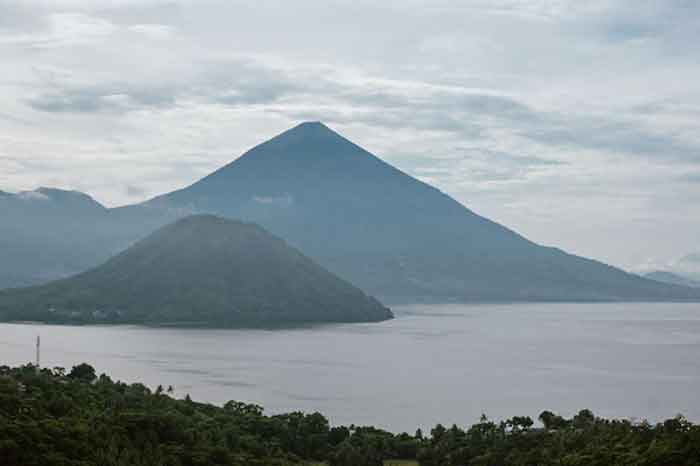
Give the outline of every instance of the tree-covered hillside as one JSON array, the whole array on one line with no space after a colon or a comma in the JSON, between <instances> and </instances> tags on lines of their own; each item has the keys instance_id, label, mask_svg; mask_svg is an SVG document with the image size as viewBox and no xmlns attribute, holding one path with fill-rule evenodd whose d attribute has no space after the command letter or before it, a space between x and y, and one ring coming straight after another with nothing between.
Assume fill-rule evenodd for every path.
<instances>
[{"instance_id":1,"label":"tree-covered hillside","mask_svg":"<svg viewBox=\"0 0 700 466\"><path fill-rule=\"evenodd\" d=\"M394 434L371 427L332 427L322 414L294 413L267 417L259 406L230 401L221 407L195 402L188 397L175 400L163 386L153 391L143 385L115 382L104 374L98 377L91 366L82 363L67 373L63 368L37 370L31 365L16 368L0 367L0 463L4 466L144 466L264 465L325 464L331 466L381 466L383 461L393 459L416 460L423 466L506 465L608 466L614 465L700 466L700 427L679 416L658 424L600 419L585 409L569 420L545 410L539 417L545 427L537 428L529 417L516 417L497 423L484 418L469 428L435 426L430 433Z\"/></svg>"}]
</instances>

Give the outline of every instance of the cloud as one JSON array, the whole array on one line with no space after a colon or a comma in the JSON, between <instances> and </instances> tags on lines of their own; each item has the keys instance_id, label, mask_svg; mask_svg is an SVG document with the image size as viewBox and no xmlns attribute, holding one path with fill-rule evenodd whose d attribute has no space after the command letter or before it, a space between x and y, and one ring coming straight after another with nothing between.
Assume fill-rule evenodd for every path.
<instances>
[{"instance_id":1,"label":"cloud","mask_svg":"<svg viewBox=\"0 0 700 466\"><path fill-rule=\"evenodd\" d=\"M683 276L695 279L700 279L700 252L685 255L665 262L645 264L646 265L639 269L644 272L659 270L672 272Z\"/></svg>"},{"instance_id":2,"label":"cloud","mask_svg":"<svg viewBox=\"0 0 700 466\"><path fill-rule=\"evenodd\" d=\"M681 262L689 263L691 264L700 265L700 253L692 253L694 254L689 254L681 258Z\"/></svg>"},{"instance_id":3,"label":"cloud","mask_svg":"<svg viewBox=\"0 0 700 466\"><path fill-rule=\"evenodd\" d=\"M630 41L650 39L666 42L669 46L681 38L698 37L698 31L694 28L698 23L697 17L700 12L700 6L697 2L687 1L677 1L667 2L659 0L641 3L630 0L621 0L613 2L600 2L602 8L590 12L590 16L586 19L589 26L602 32L606 38L612 41Z\"/></svg>"},{"instance_id":4,"label":"cloud","mask_svg":"<svg viewBox=\"0 0 700 466\"><path fill-rule=\"evenodd\" d=\"M113 34L118 28L106 19L77 12L58 12L47 15L41 22L37 22L33 24L43 28L11 34L0 34L0 46L15 46L37 48L67 47L90 43Z\"/></svg>"},{"instance_id":5,"label":"cloud","mask_svg":"<svg viewBox=\"0 0 700 466\"><path fill-rule=\"evenodd\" d=\"M171 78L168 83L122 82L83 84L73 83L71 75L66 79L52 82L51 86L56 89L41 94L26 101L29 106L38 111L61 113L82 113L105 112L123 113L149 108L156 109L173 107L179 99L192 99L201 103L211 103L232 106L240 106L272 103L287 95L303 92L303 83L296 82L284 74L284 70L275 70L261 63L242 59L230 60L212 65L193 75L184 75L181 81L177 77Z\"/></svg>"},{"instance_id":6,"label":"cloud","mask_svg":"<svg viewBox=\"0 0 700 466\"><path fill-rule=\"evenodd\" d=\"M256 203L270 205L275 205L283 207L287 207L293 205L293 198L288 194L282 196L254 196L253 199Z\"/></svg>"},{"instance_id":7,"label":"cloud","mask_svg":"<svg viewBox=\"0 0 700 466\"><path fill-rule=\"evenodd\" d=\"M152 39L167 39L173 34L173 30L172 26L165 25L161 24L136 24L128 27L129 30L137 33L142 34Z\"/></svg>"},{"instance_id":8,"label":"cloud","mask_svg":"<svg viewBox=\"0 0 700 466\"><path fill-rule=\"evenodd\" d=\"M37 190L38 191L26 191L20 192L14 195L15 199L30 201L46 201L51 200L49 196Z\"/></svg>"},{"instance_id":9,"label":"cloud","mask_svg":"<svg viewBox=\"0 0 700 466\"><path fill-rule=\"evenodd\" d=\"M47 112L62 113L122 112L131 111L149 107L163 108L175 105L176 101L175 93L167 89L145 88L138 89L131 86L114 84L109 86L101 87L99 85L73 89L64 89L60 91L42 94L34 98L28 99L27 103L36 110Z\"/></svg>"},{"instance_id":10,"label":"cloud","mask_svg":"<svg viewBox=\"0 0 700 466\"><path fill-rule=\"evenodd\" d=\"M596 119L585 117L564 117L560 120L550 119L544 124L536 128L532 128L526 132L527 136L540 142L553 145L573 146L578 147L624 154L635 157L669 158L687 162L700 163L700 142L686 141L674 134L648 128L644 124L629 122L622 118L612 115Z\"/></svg>"},{"instance_id":11,"label":"cloud","mask_svg":"<svg viewBox=\"0 0 700 466\"><path fill-rule=\"evenodd\" d=\"M211 102L229 106L242 106L249 105L270 104L290 95L303 93L307 87L302 79L295 79L288 75L288 71L284 69L276 69L263 63L248 59L215 64L211 66L210 70L199 77L201 84L197 83L200 95Z\"/></svg>"},{"instance_id":12,"label":"cloud","mask_svg":"<svg viewBox=\"0 0 700 466\"><path fill-rule=\"evenodd\" d=\"M683 183L700 184L700 172L694 172L692 173L688 173L680 175L676 177L677 180L683 182Z\"/></svg>"},{"instance_id":13,"label":"cloud","mask_svg":"<svg viewBox=\"0 0 700 466\"><path fill-rule=\"evenodd\" d=\"M141 198L146 195L147 195L149 191L148 190L141 187L136 186L132 185L127 185L125 189L126 193L127 196L133 198Z\"/></svg>"},{"instance_id":14,"label":"cloud","mask_svg":"<svg viewBox=\"0 0 700 466\"><path fill-rule=\"evenodd\" d=\"M5 72L0 76L0 187L20 192L41 184L86 190L112 206L182 187L226 163L254 145L303 120L321 120L403 170L432 183L479 212L504 223L535 240L630 267L651 257L662 264L696 247L699 224L694 213L700 194L696 173L700 173L700 68L693 45L700 40L700 4L694 2L611 0L510 0L308 1L292 5L240 2L85 1L19 2L0 0L0 58Z\"/></svg>"}]
</instances>

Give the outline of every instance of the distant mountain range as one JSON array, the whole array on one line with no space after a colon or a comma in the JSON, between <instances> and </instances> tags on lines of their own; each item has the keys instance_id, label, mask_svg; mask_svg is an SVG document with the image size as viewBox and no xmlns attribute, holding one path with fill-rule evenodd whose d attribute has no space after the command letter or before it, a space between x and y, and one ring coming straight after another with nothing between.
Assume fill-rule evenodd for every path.
<instances>
[{"instance_id":1,"label":"distant mountain range","mask_svg":"<svg viewBox=\"0 0 700 466\"><path fill-rule=\"evenodd\" d=\"M478 215L435 188L405 174L316 121L301 124L256 147L239 158L188 187L157 197L142 204L106 210L90 199L74 193L36 191L49 199L31 199L31 192L0 197L0 209L10 205L12 227L0 226L0 254L10 254L11 259L0 264L0 286L35 283L96 265L162 225L191 213L209 213L259 224L314 259L318 263L369 293L390 301L523 301L700 300L700 290L659 282L628 273L608 265L537 244L500 225ZM68 202L63 196L76 196L76 202Z\"/></svg>"},{"instance_id":2,"label":"distant mountain range","mask_svg":"<svg viewBox=\"0 0 700 466\"><path fill-rule=\"evenodd\" d=\"M654 280L659 282L690 287L695 287L700 288L700 282L690 278L674 273L666 271L654 271L642 275L646 278Z\"/></svg>"},{"instance_id":3,"label":"distant mountain range","mask_svg":"<svg viewBox=\"0 0 700 466\"><path fill-rule=\"evenodd\" d=\"M700 252L687 254L677 260L673 261L670 269L663 269L681 276L689 278L694 281L700 282Z\"/></svg>"},{"instance_id":4,"label":"distant mountain range","mask_svg":"<svg viewBox=\"0 0 700 466\"><path fill-rule=\"evenodd\" d=\"M100 264L157 228L175 219L176 215L159 215L139 217L132 215L127 219L122 218L113 210L109 210L87 195L79 192L45 188L40 188L34 191L0 195L0 288L27 286L69 276Z\"/></svg>"},{"instance_id":5,"label":"distant mountain range","mask_svg":"<svg viewBox=\"0 0 700 466\"><path fill-rule=\"evenodd\" d=\"M319 266L283 241L271 235L258 226L208 215L197 215L184 218L155 232L102 265L77 276L33 287L0 291L0 320L35 320L53 322L120 322L195 325L238 326L261 326L305 322L361 322L385 320L392 317L392 313L373 298Z\"/></svg>"}]
</instances>

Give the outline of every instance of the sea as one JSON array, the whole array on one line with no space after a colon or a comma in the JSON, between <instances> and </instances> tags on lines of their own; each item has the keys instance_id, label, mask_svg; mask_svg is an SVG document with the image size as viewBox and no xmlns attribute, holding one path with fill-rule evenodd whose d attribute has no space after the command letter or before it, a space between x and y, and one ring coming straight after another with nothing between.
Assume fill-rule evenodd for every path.
<instances>
[{"instance_id":1,"label":"sea","mask_svg":"<svg viewBox=\"0 0 700 466\"><path fill-rule=\"evenodd\" d=\"M219 404L234 400L262 405L268 414L298 411L323 413L333 425L372 425L396 432L428 429L436 424L468 426L484 415L497 421L516 415L536 417L545 409L568 417L585 407L600 416L655 422L681 414L696 422L700 420L700 304L620 303L594 304L530 303L526 304L457 304L394 306L395 319L381 323L324 325L272 330L248 329L234 330L163 328L132 326L74 326L31 324L0 324L0 364L17 365L35 361L36 336L41 336L41 366L67 368L85 361L118 380L175 388L174 396Z\"/></svg>"}]
</instances>

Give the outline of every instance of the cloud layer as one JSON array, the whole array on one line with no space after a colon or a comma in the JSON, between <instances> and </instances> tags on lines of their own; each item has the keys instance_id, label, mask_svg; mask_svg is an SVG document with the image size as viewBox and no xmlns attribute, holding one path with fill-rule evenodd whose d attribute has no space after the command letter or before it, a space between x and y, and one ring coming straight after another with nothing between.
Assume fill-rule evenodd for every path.
<instances>
[{"instance_id":1,"label":"cloud layer","mask_svg":"<svg viewBox=\"0 0 700 466\"><path fill-rule=\"evenodd\" d=\"M303 120L321 120L407 172L439 187L477 212L504 223L532 239L633 269L679 257L700 247L700 63L694 45L700 41L700 6L697 2L600 0L590 2L521 0L475 1L407 1L197 2L115 1L105 2L20 2L0 0L0 184L3 191L22 191L45 185L88 191L107 206L135 202L187 184L241 154L244 150Z\"/></svg>"}]
</instances>

